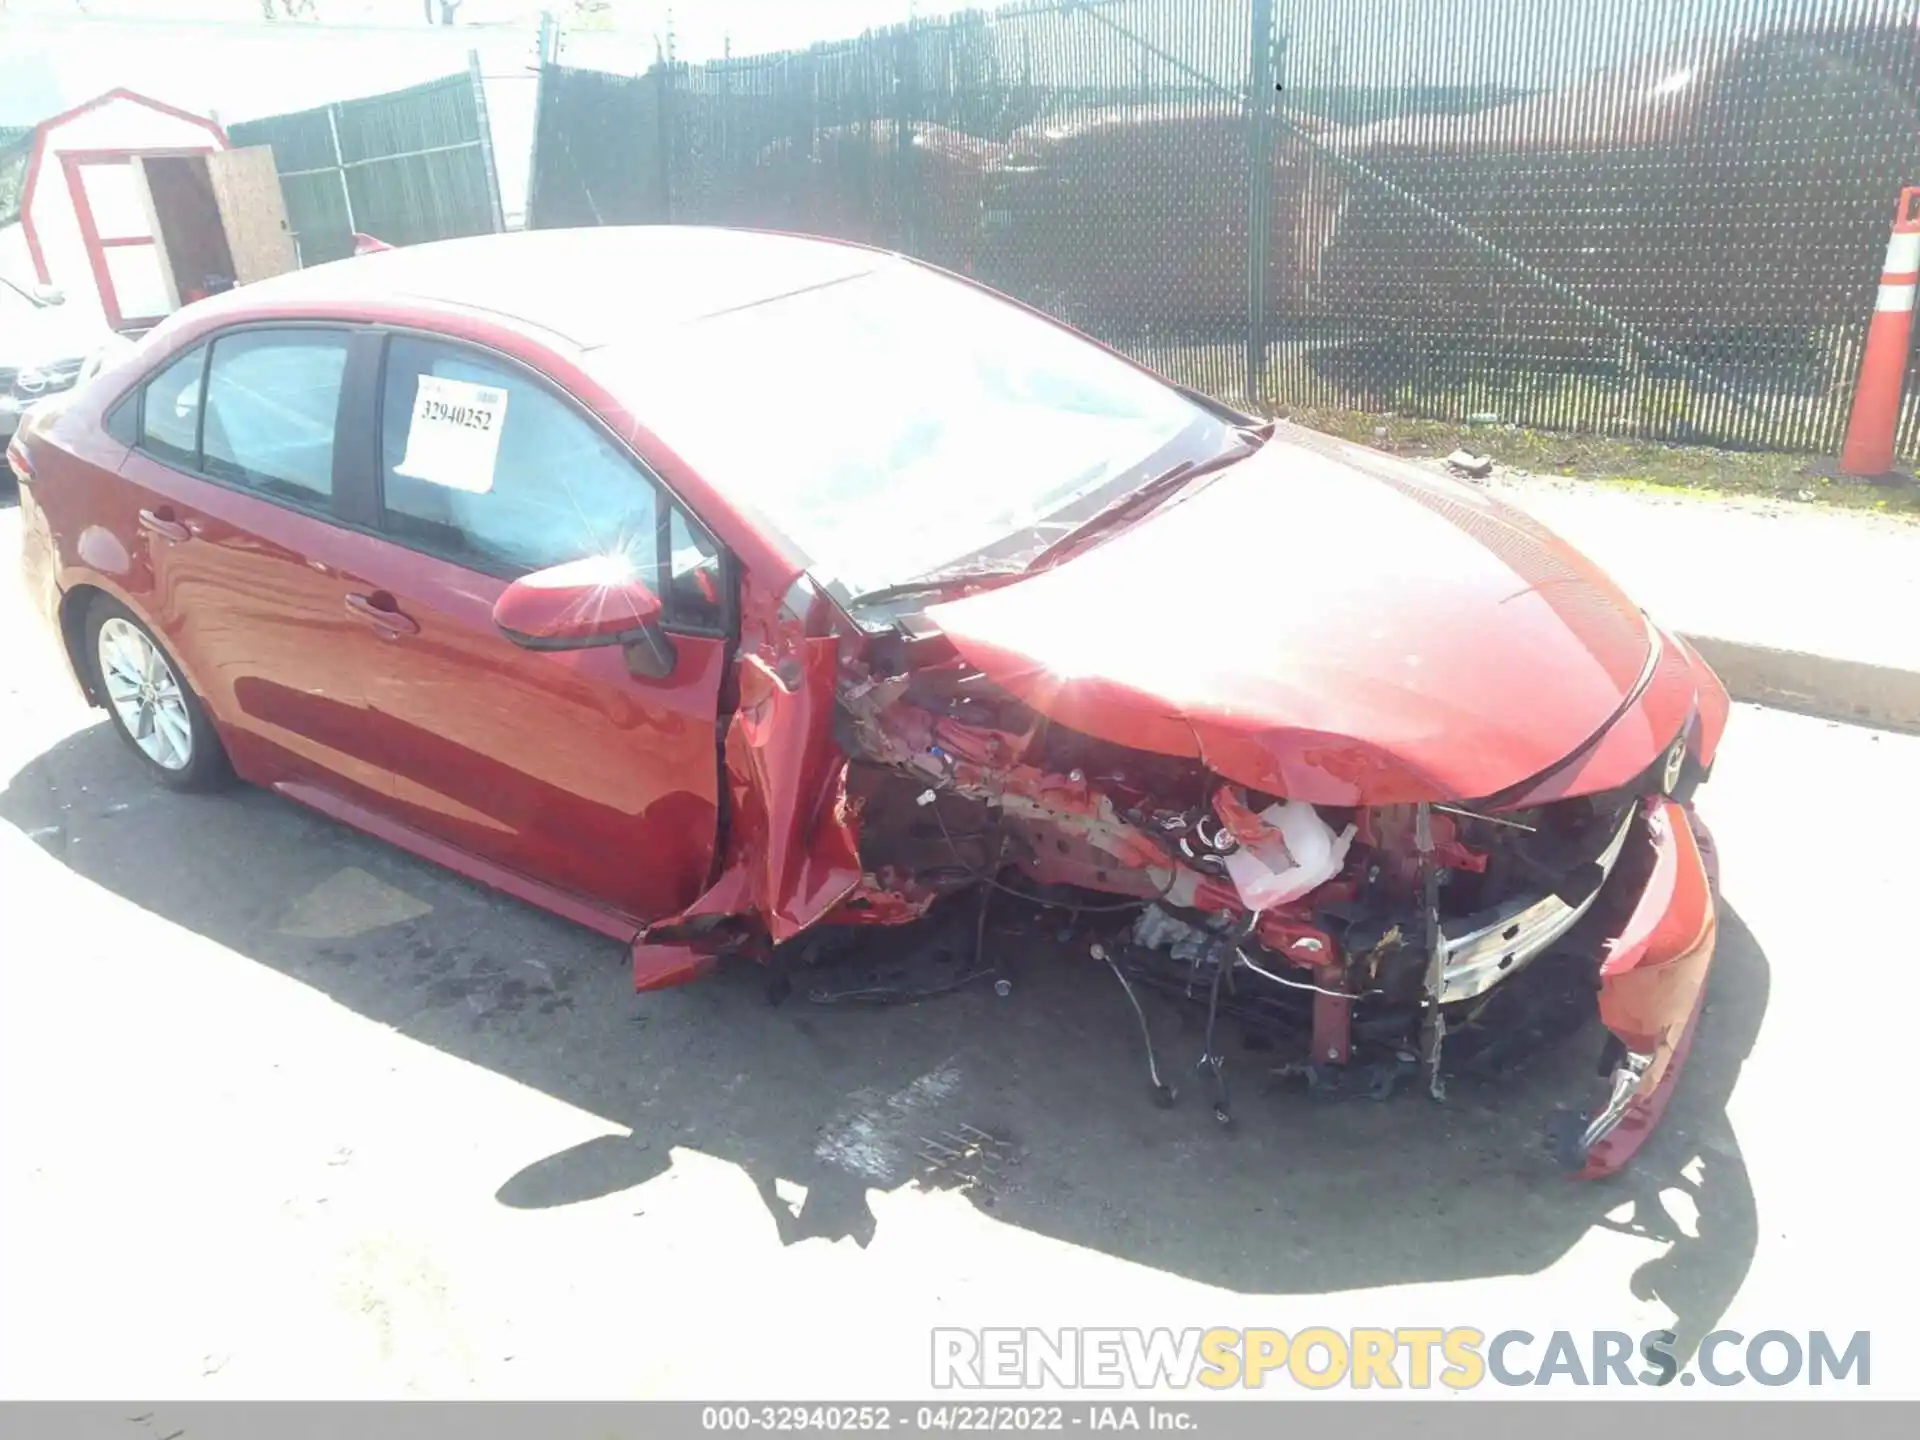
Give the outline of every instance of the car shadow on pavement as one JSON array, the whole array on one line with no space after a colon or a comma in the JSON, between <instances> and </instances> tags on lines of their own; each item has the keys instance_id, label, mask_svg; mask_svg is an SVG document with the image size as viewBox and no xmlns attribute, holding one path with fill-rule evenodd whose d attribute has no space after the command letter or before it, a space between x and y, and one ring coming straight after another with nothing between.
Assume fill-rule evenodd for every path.
<instances>
[{"instance_id":1,"label":"car shadow on pavement","mask_svg":"<svg viewBox=\"0 0 1920 1440\"><path fill-rule=\"evenodd\" d=\"M1182 1090L1171 1109L1152 1106L1133 1013L1108 971L1046 930L995 933L991 957L1012 993L974 984L938 1000L884 1009L812 1005L803 990L774 1005L763 973L750 967L672 991L634 995L621 946L478 887L256 789L189 797L157 789L103 721L71 735L26 765L0 795L0 816L82 877L404 1034L565 1101L632 1132L537 1156L498 1180L497 1203L522 1210L564 1206L636 1186L667 1171L679 1146L738 1164L765 1200L783 1241L874 1237L869 1192L912 1184L956 1186L997 1221L1239 1293L1303 1293L1530 1273L1552 1264L1594 1229L1624 1230L1670 1246L1634 1274L1634 1292L1674 1310L1686 1352L1717 1323L1747 1273L1756 1245L1755 1203L1726 1107L1768 1003L1769 960L1737 914L1725 907L1707 1008L1683 1082L1664 1122L1626 1174L1609 1183L1576 1183L1554 1167L1538 1139L1545 1112L1597 1098L1597 1036L1579 1036L1504 1083L1455 1081L1444 1105L1412 1092L1387 1101L1318 1101L1267 1080L1272 1057L1230 1045L1235 1125L1217 1126L1193 1068L1202 1044L1189 1008L1150 1000L1163 1065Z\"/></svg>"}]
</instances>

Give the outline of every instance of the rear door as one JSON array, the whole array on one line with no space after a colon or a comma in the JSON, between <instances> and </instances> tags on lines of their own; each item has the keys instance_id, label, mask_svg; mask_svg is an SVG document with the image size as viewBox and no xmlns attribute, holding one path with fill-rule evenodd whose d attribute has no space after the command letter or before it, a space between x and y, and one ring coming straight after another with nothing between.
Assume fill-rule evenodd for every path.
<instances>
[{"instance_id":1,"label":"rear door","mask_svg":"<svg viewBox=\"0 0 1920 1440\"><path fill-rule=\"evenodd\" d=\"M717 716L730 653L731 569L716 543L641 464L581 407L541 377L490 351L398 332L388 341L376 428L381 545L361 565L368 601L389 615L396 637L368 693L379 753L391 769L400 819L481 858L642 921L677 911L705 887L713 861L719 787ZM512 579L552 565L617 552L628 556L663 599L674 658L668 674L637 673L620 645L551 652L521 648L494 627L491 606ZM482 442L440 428L448 414L496 419L498 432Z\"/></svg>"},{"instance_id":2,"label":"rear door","mask_svg":"<svg viewBox=\"0 0 1920 1440\"><path fill-rule=\"evenodd\" d=\"M356 552L374 543L352 530L345 487L336 486L338 417L348 389L349 356L378 337L332 325L276 325L230 330L174 358L110 414L109 424L134 446L121 466L134 543L145 550L154 582L149 611L219 724L238 770L260 784L311 784L362 804L385 809L390 791L385 765L367 749L367 674L383 662L384 635L350 609L349 598L367 588L354 569Z\"/></svg>"}]
</instances>

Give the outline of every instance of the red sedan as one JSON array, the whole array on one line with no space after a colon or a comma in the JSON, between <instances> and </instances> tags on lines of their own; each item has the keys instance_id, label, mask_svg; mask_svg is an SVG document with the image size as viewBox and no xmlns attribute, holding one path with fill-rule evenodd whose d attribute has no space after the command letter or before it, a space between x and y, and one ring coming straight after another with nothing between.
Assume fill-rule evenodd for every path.
<instances>
[{"instance_id":1,"label":"red sedan","mask_svg":"<svg viewBox=\"0 0 1920 1440\"><path fill-rule=\"evenodd\" d=\"M1238 415L974 284L872 248L757 233L653 227L503 235L376 253L249 286L184 309L86 386L37 410L7 452L21 485L27 575L84 688L160 783L194 789L237 775L629 943L640 989L695 977L728 953L806 965L837 944L1002 897L1070 910L1098 974L1180 988L1209 1012L1201 1072L1229 1117L1216 1024L1237 1011L1295 1036L1294 1070L1316 1086L1426 1084L1599 1014L1608 1091L1551 1126L1560 1158L1587 1175L1618 1169L1666 1105L1697 1019L1716 932L1711 847L1689 801L1712 764L1729 700L1701 659L1550 533L1478 493L1372 452Z\"/></svg>"}]
</instances>

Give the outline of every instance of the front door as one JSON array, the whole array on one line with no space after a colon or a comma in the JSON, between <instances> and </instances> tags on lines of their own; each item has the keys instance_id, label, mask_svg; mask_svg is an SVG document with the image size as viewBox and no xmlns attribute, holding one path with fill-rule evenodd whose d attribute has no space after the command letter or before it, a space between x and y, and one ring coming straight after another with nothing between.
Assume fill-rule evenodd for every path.
<instances>
[{"instance_id":1,"label":"front door","mask_svg":"<svg viewBox=\"0 0 1920 1440\"><path fill-rule=\"evenodd\" d=\"M361 562L367 603L389 614L395 636L368 682L376 749L390 769L399 819L466 852L642 921L678 911L707 884L717 836L719 780L717 718L728 653L728 606L718 548L635 460L558 391L492 353L411 336L393 336L388 345L380 410L381 545ZM620 645L556 652L521 648L493 626L491 607L511 579L551 565L616 552L626 554L662 596L676 659L659 679L633 673ZM482 443L438 431L450 409L461 416L491 416L498 433Z\"/></svg>"}]
</instances>

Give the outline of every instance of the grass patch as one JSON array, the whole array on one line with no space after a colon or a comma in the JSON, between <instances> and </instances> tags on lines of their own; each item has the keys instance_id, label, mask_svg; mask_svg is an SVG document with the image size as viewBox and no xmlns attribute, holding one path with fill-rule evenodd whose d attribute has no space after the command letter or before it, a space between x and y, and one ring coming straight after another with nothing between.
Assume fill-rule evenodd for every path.
<instances>
[{"instance_id":1,"label":"grass patch","mask_svg":"<svg viewBox=\"0 0 1920 1440\"><path fill-rule=\"evenodd\" d=\"M1920 520L1920 485L1877 485L1821 472L1832 464L1828 457L1761 451L1737 451L1601 436L1541 431L1503 424L1477 425L1341 409L1282 406L1272 412L1308 427L1404 456L1444 456L1458 449L1490 457L1500 466L1537 475L1590 480L1624 488L1712 495L1739 495L1832 506Z\"/></svg>"}]
</instances>

